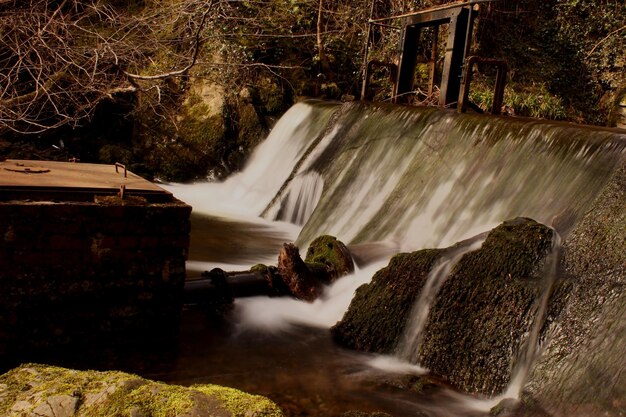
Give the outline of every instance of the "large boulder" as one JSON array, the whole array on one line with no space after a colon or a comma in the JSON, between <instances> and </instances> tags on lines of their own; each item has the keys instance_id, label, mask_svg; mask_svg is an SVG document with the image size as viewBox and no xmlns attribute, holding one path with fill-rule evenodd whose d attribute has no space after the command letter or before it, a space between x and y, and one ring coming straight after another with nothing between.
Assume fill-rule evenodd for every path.
<instances>
[{"instance_id":1,"label":"large boulder","mask_svg":"<svg viewBox=\"0 0 626 417\"><path fill-rule=\"evenodd\" d=\"M552 246L553 230L530 219L521 218L503 223L488 234L480 249L466 253L454 265L430 307L430 311L420 336L422 342L412 357L406 359L418 363L446 379L461 390L489 395L503 391L508 382L521 345L531 330L538 299L544 288L542 280L545 262ZM459 245L445 249L433 249L395 256L387 267L377 272L370 283L359 288L343 318L331 331L335 340L346 346L362 350L381 353L395 353L414 305L424 286L430 272L439 261L458 253Z\"/></svg>"},{"instance_id":2,"label":"large boulder","mask_svg":"<svg viewBox=\"0 0 626 417\"><path fill-rule=\"evenodd\" d=\"M283 415L279 408L267 398L248 394L235 389L212 385L195 385L189 388L150 381L134 375L113 371L109 372L81 371L36 364L25 364L0 376L0 415L7 416L69 417L106 416L119 416L220 417L279 417Z\"/></svg>"},{"instance_id":3,"label":"large boulder","mask_svg":"<svg viewBox=\"0 0 626 417\"><path fill-rule=\"evenodd\" d=\"M423 341L417 359L421 365L442 376L462 391L490 395L503 392L507 386L521 354L520 349L531 333L540 297L544 291L550 291L550 277L546 276L546 262L553 246L553 230L532 220L520 218L502 224L490 232L480 249L466 254L458 263L444 284L431 308L423 335Z\"/></svg>"}]
</instances>

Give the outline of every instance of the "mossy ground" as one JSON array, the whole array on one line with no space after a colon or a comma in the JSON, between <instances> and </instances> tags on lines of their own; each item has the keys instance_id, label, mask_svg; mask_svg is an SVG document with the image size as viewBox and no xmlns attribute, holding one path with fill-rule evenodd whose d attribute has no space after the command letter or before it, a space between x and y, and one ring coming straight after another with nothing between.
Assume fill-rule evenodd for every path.
<instances>
[{"instance_id":1,"label":"mossy ground","mask_svg":"<svg viewBox=\"0 0 626 417\"><path fill-rule=\"evenodd\" d=\"M150 381L131 374L116 372L79 371L50 366L34 364L25 364L0 376L0 415L31 415L34 410L54 396L65 396L70 399L75 399L75 414L67 414L86 417L139 415L154 417L173 417L193 414L198 417L222 416L245 417L279 417L283 415L280 409L272 402L264 397L252 395L230 388L214 385L196 385L189 388Z\"/></svg>"}]
</instances>

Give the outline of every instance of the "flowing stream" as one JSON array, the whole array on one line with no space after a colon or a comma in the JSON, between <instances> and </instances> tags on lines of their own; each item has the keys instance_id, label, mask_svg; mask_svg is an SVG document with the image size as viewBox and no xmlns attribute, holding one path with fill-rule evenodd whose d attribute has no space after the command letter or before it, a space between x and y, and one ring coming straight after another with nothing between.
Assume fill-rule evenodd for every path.
<instances>
[{"instance_id":1,"label":"flowing stream","mask_svg":"<svg viewBox=\"0 0 626 417\"><path fill-rule=\"evenodd\" d=\"M338 415L347 410L383 411L395 416L481 416L491 405L449 391L426 397L391 388L395 384L379 382L425 372L419 366L396 359L374 357L342 349L331 343L328 328L342 318L357 287L368 282L376 271L386 265L392 253L447 246L488 231L505 220L519 216L530 217L553 227L565 237L599 192L626 153L626 136L616 131L523 119L466 115L435 109L353 103L344 105L316 102L298 103L283 116L240 173L223 182L165 186L179 198L193 206L189 277L217 266L227 270L244 270L259 262L274 264L282 243L295 240L303 252L312 238L329 233L365 255L356 272L327 288L322 297L311 304L285 298L254 297L236 300L234 313L219 326L196 311L185 311L178 358L169 370L154 377L184 384L203 382L222 383L274 398L289 415ZM431 302L449 271L466 251L475 250L480 240L460 251L433 271L414 316L413 329L400 349L413 351L419 347L419 334ZM536 320L517 368L508 395L516 397L537 352L537 337L546 308L547 296L537 303Z\"/></svg>"}]
</instances>

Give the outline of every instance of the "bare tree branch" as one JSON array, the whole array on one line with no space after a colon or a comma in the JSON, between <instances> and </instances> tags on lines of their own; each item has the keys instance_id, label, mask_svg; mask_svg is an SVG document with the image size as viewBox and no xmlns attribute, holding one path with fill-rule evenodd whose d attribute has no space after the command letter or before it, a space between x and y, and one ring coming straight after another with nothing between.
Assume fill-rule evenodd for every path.
<instances>
[{"instance_id":1,"label":"bare tree branch","mask_svg":"<svg viewBox=\"0 0 626 417\"><path fill-rule=\"evenodd\" d=\"M202 16L201 21L196 31L194 45L192 55L192 61L181 70L170 71L165 73L149 76L134 74L124 71L122 72L130 78L141 80L154 80L172 77L175 76L186 75L192 67L196 64L199 54L200 48L202 44L202 38L201 34L204 29L209 14L212 10L214 1L210 1L208 4L206 9Z\"/></svg>"}]
</instances>

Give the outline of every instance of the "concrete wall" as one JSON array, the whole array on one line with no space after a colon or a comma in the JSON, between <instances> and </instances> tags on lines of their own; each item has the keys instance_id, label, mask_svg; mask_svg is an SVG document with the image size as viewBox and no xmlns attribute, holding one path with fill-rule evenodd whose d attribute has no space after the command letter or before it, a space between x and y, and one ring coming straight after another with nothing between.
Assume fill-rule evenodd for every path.
<instances>
[{"instance_id":1,"label":"concrete wall","mask_svg":"<svg viewBox=\"0 0 626 417\"><path fill-rule=\"evenodd\" d=\"M156 204L138 200L134 202L106 196L99 203L81 202L65 203L17 201L0 202L0 354L64 345L105 337L143 332L163 332L176 328L181 306L190 229L189 216L192 208L178 201Z\"/></svg>"}]
</instances>

